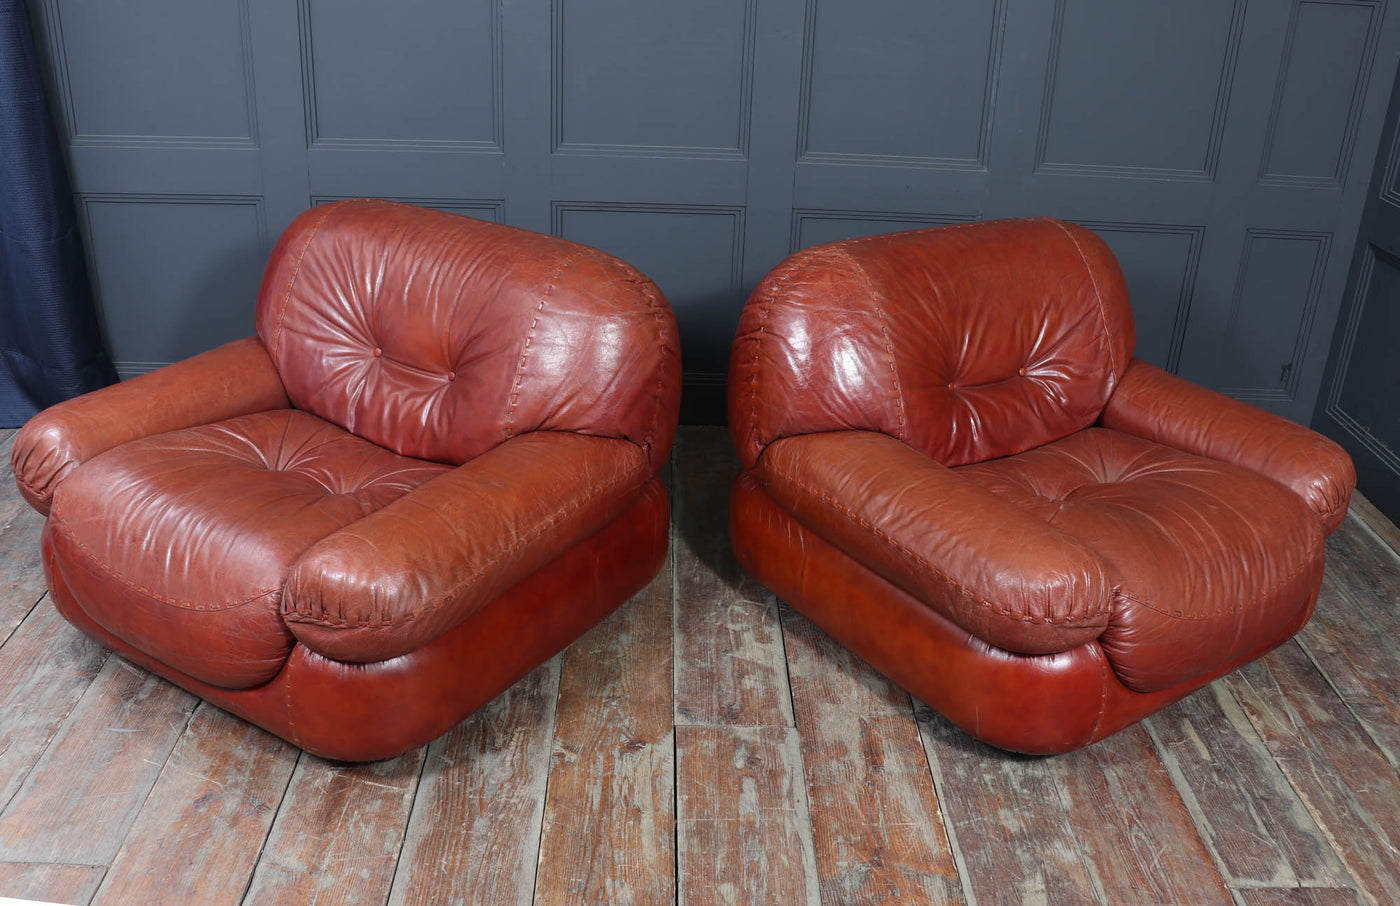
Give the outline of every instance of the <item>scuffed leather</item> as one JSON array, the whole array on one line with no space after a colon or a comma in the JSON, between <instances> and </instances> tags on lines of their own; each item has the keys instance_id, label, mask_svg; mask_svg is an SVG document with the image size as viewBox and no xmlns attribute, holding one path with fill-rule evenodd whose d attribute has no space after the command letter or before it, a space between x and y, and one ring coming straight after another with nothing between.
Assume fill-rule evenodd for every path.
<instances>
[{"instance_id":1,"label":"scuffed leather","mask_svg":"<svg viewBox=\"0 0 1400 906\"><path fill-rule=\"evenodd\" d=\"M353 664L327 659L298 644L274 678L253 688L231 689L210 685L142 652L93 621L84 610L88 602L73 593L46 539L43 556L55 605L68 621L108 648L218 706L239 715L321 757L350 761L368 761L393 757L431 741L574 640L647 584L663 563L668 549L668 506L665 488L653 478L622 515L483 607L437 639L404 656L370 664Z\"/></svg>"},{"instance_id":2,"label":"scuffed leather","mask_svg":"<svg viewBox=\"0 0 1400 906\"><path fill-rule=\"evenodd\" d=\"M742 463L752 469L766 444L788 435L856 429L885 433L949 467L1017 453L1091 425L1097 418L1131 357L1135 336L1126 285L1112 252L1093 233L1074 224L1042 219L935 228L844 241L811 248L790 257L759 284L742 313L729 364L729 423Z\"/></svg>"},{"instance_id":3,"label":"scuffed leather","mask_svg":"<svg viewBox=\"0 0 1400 906\"><path fill-rule=\"evenodd\" d=\"M34 505L52 512L42 538L52 600L75 626L136 662L318 754L352 760L388 757L429 741L559 650L641 588L657 571L668 545L666 490L655 476L669 452L677 422L680 382L675 320L663 296L633 268L603 253L553 238L405 205L363 200L327 205L300 217L283 236L269 264L258 305L257 336L38 415L16 446L15 470Z\"/></svg>"},{"instance_id":4,"label":"scuffed leather","mask_svg":"<svg viewBox=\"0 0 1400 906\"><path fill-rule=\"evenodd\" d=\"M403 455L460 465L513 436L541 430L576 432L626 438L643 447L654 469L666 459L674 436L679 397L679 344L673 315L655 284L619 259L566 240L416 207L383 201L360 200L323 205L300 215L280 238L266 270L256 312L257 331L267 345L294 404Z\"/></svg>"},{"instance_id":5,"label":"scuffed leather","mask_svg":"<svg viewBox=\"0 0 1400 906\"><path fill-rule=\"evenodd\" d=\"M152 655L210 684L239 689L266 681L280 669L295 641L280 615L283 586L291 567L310 546L448 471L448 466L400 457L303 411L276 410L132 441L101 455L76 470L59 488L47 528L70 585L86 602L91 619Z\"/></svg>"},{"instance_id":6,"label":"scuffed leather","mask_svg":"<svg viewBox=\"0 0 1400 906\"><path fill-rule=\"evenodd\" d=\"M1039 220L960 225L829 244L792 255L759 284L742 314L730 366L730 429L746 471L734 489L731 539L743 566L850 648L982 740L1026 752L1066 751L1101 738L1287 640L1305 624L1316 603L1323 567L1323 539L1343 517L1355 479L1351 462L1336 444L1295 425L1132 360L1135 338L1126 288L1108 247L1079 226Z\"/></svg>"},{"instance_id":7,"label":"scuffed leather","mask_svg":"<svg viewBox=\"0 0 1400 906\"><path fill-rule=\"evenodd\" d=\"M987 491L891 437L867 432L837 432L786 438L769 445L759 462L758 474L769 493L798 520L966 630L1000 648L1023 654L1047 654L1074 649L1099 636L1108 624L1112 589L1103 562L1093 550L1066 532L1001 501Z\"/></svg>"},{"instance_id":8,"label":"scuffed leather","mask_svg":"<svg viewBox=\"0 0 1400 906\"><path fill-rule=\"evenodd\" d=\"M1236 667L1256 659L1291 638L1311 616L1315 593L1292 621L1275 625L1273 635L1216 669L1155 692L1139 693L1120 683L1097 639L1065 653L1029 656L1015 655L987 644L801 524L765 491L756 475L745 472L734 485L730 510L731 537L736 558L744 569L842 643L976 739L1009 750L1033 754L1065 753L1106 737L1176 701Z\"/></svg>"},{"instance_id":9,"label":"scuffed leather","mask_svg":"<svg viewBox=\"0 0 1400 906\"><path fill-rule=\"evenodd\" d=\"M1147 438L1199 455L1239 465L1281 483L1308 504L1327 534L1336 529L1344 518L1357 479L1352 461L1343 449L1330 439L1271 413L1191 383L1143 361L1134 359L1102 414L1103 426Z\"/></svg>"},{"instance_id":10,"label":"scuffed leather","mask_svg":"<svg viewBox=\"0 0 1400 906\"><path fill-rule=\"evenodd\" d=\"M957 474L1041 522L1076 538L1105 561L1113 587L1113 614L1099 641L1121 682L1138 693L1159 691L1212 671L1275 637L1279 626L1294 624L1321 581L1324 533L1301 500L1276 483L1234 464L1208 459L1115 431L1095 427L1020 455L959 468Z\"/></svg>"},{"instance_id":11,"label":"scuffed leather","mask_svg":"<svg viewBox=\"0 0 1400 906\"><path fill-rule=\"evenodd\" d=\"M282 600L282 613L291 631L309 648L329 658L353 662L380 661L403 654L429 642L554 557L611 521L632 501L651 473L644 452L631 441L538 431L515 438L428 483L389 506L334 533L306 552L291 571Z\"/></svg>"},{"instance_id":12,"label":"scuffed leather","mask_svg":"<svg viewBox=\"0 0 1400 906\"><path fill-rule=\"evenodd\" d=\"M138 438L265 410L285 408L290 405L276 370L263 345L255 336L238 340L192 358L50 407L31 418L18 432L11 453L11 467L21 494L40 513L48 514L56 488L78 467L98 454Z\"/></svg>"}]
</instances>

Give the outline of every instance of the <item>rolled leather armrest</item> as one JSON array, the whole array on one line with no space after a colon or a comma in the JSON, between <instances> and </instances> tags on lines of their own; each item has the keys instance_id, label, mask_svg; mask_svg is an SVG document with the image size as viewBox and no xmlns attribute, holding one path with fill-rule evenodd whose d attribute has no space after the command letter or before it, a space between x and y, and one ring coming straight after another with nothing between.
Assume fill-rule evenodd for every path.
<instances>
[{"instance_id":1,"label":"rolled leather armrest","mask_svg":"<svg viewBox=\"0 0 1400 906\"><path fill-rule=\"evenodd\" d=\"M273 362L258 337L248 337L134 378L49 407L31 418L18 432L11 454L11 464L20 492L31 505L47 516L56 488L73 469L102 452L139 438L267 410L291 406Z\"/></svg>"},{"instance_id":2,"label":"rolled leather armrest","mask_svg":"<svg viewBox=\"0 0 1400 906\"><path fill-rule=\"evenodd\" d=\"M1350 456L1332 440L1291 421L1187 381L1143 361L1133 359L1100 418L1102 426L1135 435L1194 454L1239 465L1282 484L1303 499L1316 514L1327 533L1335 529L1344 517L1357 479Z\"/></svg>"},{"instance_id":3,"label":"rolled leather armrest","mask_svg":"<svg viewBox=\"0 0 1400 906\"><path fill-rule=\"evenodd\" d=\"M312 545L293 566L283 589L282 615L291 632L309 648L327 657L348 662L381 661L410 652L439 636L570 547L608 524L636 498L651 474L645 450L629 440L553 432L536 432L517 436Z\"/></svg>"},{"instance_id":4,"label":"rolled leather armrest","mask_svg":"<svg viewBox=\"0 0 1400 906\"><path fill-rule=\"evenodd\" d=\"M847 431L784 438L767 446L756 467L766 490L804 525L981 640L1004 650L1026 654L1047 654L1073 649L1098 637L1108 623L1113 589L1102 559L1078 539L1018 509L892 437L871 432Z\"/></svg>"}]
</instances>

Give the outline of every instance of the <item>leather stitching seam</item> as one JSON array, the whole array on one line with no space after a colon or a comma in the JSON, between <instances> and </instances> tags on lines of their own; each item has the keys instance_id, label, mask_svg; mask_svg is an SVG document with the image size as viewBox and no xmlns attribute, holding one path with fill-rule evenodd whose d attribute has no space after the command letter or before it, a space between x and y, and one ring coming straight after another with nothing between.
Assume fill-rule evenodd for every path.
<instances>
[{"instance_id":1,"label":"leather stitching seam","mask_svg":"<svg viewBox=\"0 0 1400 906\"><path fill-rule=\"evenodd\" d=\"M763 343L768 318L779 291L794 279L798 272L797 265L789 264L785 272L776 277L770 290L758 305L758 325L755 330L754 350L747 382L750 407L750 442L758 445L760 453L767 444L759 439L759 396L758 385L761 371L760 362Z\"/></svg>"},{"instance_id":2,"label":"leather stitching seam","mask_svg":"<svg viewBox=\"0 0 1400 906\"><path fill-rule=\"evenodd\" d=\"M283 296L272 341L268 348L275 350L279 344L284 322L286 309L289 303L290 295L309 247L322 226L334 210L347 202L340 202L325 206L325 212L315 222L311 227L283 292Z\"/></svg>"},{"instance_id":3,"label":"leather stitching seam","mask_svg":"<svg viewBox=\"0 0 1400 906\"><path fill-rule=\"evenodd\" d=\"M1101 681L1100 701L1095 721L1088 737L1082 744L1087 745L1098 738L1098 734L1106 714L1108 694L1110 682L1116 680L1116 676L1113 672L1106 654L1100 646L1094 646L1099 649L1095 652L1100 667Z\"/></svg>"},{"instance_id":4,"label":"leather stitching seam","mask_svg":"<svg viewBox=\"0 0 1400 906\"><path fill-rule=\"evenodd\" d=\"M1302 563L1284 577L1246 602L1234 607L1187 616L1174 613L1134 594L1118 589L1116 594L1133 603L1167 618L1184 622L1197 622L1218 617L1232 615L1253 607L1295 580L1314 563L1315 558L1322 552L1325 542L1319 541L1311 547Z\"/></svg>"},{"instance_id":5,"label":"leather stitching seam","mask_svg":"<svg viewBox=\"0 0 1400 906\"><path fill-rule=\"evenodd\" d=\"M1009 610L981 597L975 592L930 562L925 558L829 495L800 481L793 475L779 471L779 476L838 510L950 586L961 596L980 606L1006 618L1025 623L1064 626L1095 622L1107 616L1108 612L1086 614L1082 617L1071 617L1059 618L1034 616Z\"/></svg>"},{"instance_id":6,"label":"leather stitching seam","mask_svg":"<svg viewBox=\"0 0 1400 906\"><path fill-rule=\"evenodd\" d=\"M547 301L557 287L558 281L566 269L574 264L578 257L582 254L582 250L571 250L569 255L559 264L551 275L544 288L522 347L509 402L504 421L505 433L507 437L514 436L514 417L522 387L531 345L541 316Z\"/></svg>"},{"instance_id":7,"label":"leather stitching seam","mask_svg":"<svg viewBox=\"0 0 1400 906\"><path fill-rule=\"evenodd\" d=\"M1115 354L1112 333L1109 327L1102 294L1096 277L1080 244L1070 231L1060 221L1050 220L1071 242L1085 267L1095 292L1095 299L1103 325L1105 337L1108 341L1108 353L1111 366L1113 370L1112 383L1116 383L1120 372Z\"/></svg>"},{"instance_id":8,"label":"leather stitching seam","mask_svg":"<svg viewBox=\"0 0 1400 906\"><path fill-rule=\"evenodd\" d=\"M431 616L479 580L481 576L516 554L533 540L571 515L606 494L635 479L629 474L595 490L590 494L557 510L540 525L532 537L525 538L498 553L494 558L479 566L469 575L437 600L419 610L387 620L362 620L315 617L295 611L283 611L284 621L335 628L392 629Z\"/></svg>"},{"instance_id":9,"label":"leather stitching seam","mask_svg":"<svg viewBox=\"0 0 1400 906\"><path fill-rule=\"evenodd\" d=\"M23 490L27 490L31 494L40 499L51 499L51 493L40 489L30 482L17 471L14 474L16 482ZM72 465L71 461L60 468L59 473L67 471L71 471ZM50 485L54 484L51 480Z\"/></svg>"},{"instance_id":10,"label":"leather stitching seam","mask_svg":"<svg viewBox=\"0 0 1400 906\"><path fill-rule=\"evenodd\" d=\"M648 286L648 281L641 272L627 265L628 281L635 285L647 301L650 313L654 322L657 351L663 356L657 364L652 413L649 426L642 440L642 444L654 455L653 445L660 423L661 402L665 392L664 377L664 370L661 364L664 359L664 320L656 296Z\"/></svg>"},{"instance_id":11,"label":"leather stitching seam","mask_svg":"<svg viewBox=\"0 0 1400 906\"><path fill-rule=\"evenodd\" d=\"M214 604L204 604L172 598L142 585L115 570L80 540L76 536L62 517L51 513L50 518L55 524L55 530L63 532L66 538L89 560L100 569L122 584L140 593L166 604L197 612L220 612L235 609L280 591L281 586L255 591L242 598L230 602Z\"/></svg>"},{"instance_id":12,"label":"leather stitching seam","mask_svg":"<svg viewBox=\"0 0 1400 906\"><path fill-rule=\"evenodd\" d=\"M907 440L906 419L906 408L897 366L897 361L891 335L875 285L867 272L858 260L846 249L840 247L839 252L855 270L869 296L876 316L879 321L887 352L889 356L892 385L896 400L898 424L896 437L901 440Z\"/></svg>"}]
</instances>

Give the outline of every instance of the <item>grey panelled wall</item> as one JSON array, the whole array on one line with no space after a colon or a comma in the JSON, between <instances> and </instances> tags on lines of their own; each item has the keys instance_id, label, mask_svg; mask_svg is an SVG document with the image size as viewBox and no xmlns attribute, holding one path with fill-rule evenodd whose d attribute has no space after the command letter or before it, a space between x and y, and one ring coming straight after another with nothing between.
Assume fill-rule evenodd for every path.
<instances>
[{"instance_id":1,"label":"grey panelled wall","mask_svg":"<svg viewBox=\"0 0 1400 906\"><path fill-rule=\"evenodd\" d=\"M297 0L31 0L48 58L108 336L121 372L134 374L248 332L262 258L296 212L327 199L369 195L414 201L591 243L628 259L659 281L682 322L689 419L716 417L733 326L747 289L791 250L840 237L973 219L1045 214L1077 220L1100 232L1119 255L1135 298L1141 355L1187 376L1306 422L1314 405L1400 48L1400 25L1386 0L695 0Z\"/></svg>"}]
</instances>

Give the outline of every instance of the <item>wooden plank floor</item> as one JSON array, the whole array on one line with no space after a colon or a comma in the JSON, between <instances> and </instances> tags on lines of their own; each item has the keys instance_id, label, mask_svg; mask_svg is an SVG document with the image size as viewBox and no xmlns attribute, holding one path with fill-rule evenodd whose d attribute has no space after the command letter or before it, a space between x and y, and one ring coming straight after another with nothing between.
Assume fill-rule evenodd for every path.
<instances>
[{"instance_id":1,"label":"wooden plank floor","mask_svg":"<svg viewBox=\"0 0 1400 906\"><path fill-rule=\"evenodd\" d=\"M675 511L671 559L652 585L569 649L432 745L390 761L352 767L305 754L104 652L59 619L46 599L37 551L42 521L0 482L0 895L65 903L797 904L1392 904L1400 902L1400 560L1382 537L1400 538L1363 500L1329 544L1328 572L1316 617L1294 642L1145 722L1086 750L1055 758L1015 757L975 743L845 650L742 573L726 547L726 490L737 469L722 430L683 429L669 471ZM0 431L0 455L7 455L13 432Z\"/></svg>"}]
</instances>

